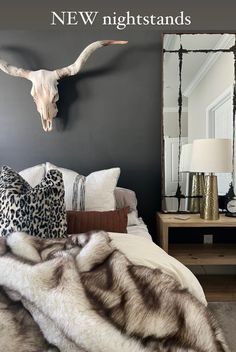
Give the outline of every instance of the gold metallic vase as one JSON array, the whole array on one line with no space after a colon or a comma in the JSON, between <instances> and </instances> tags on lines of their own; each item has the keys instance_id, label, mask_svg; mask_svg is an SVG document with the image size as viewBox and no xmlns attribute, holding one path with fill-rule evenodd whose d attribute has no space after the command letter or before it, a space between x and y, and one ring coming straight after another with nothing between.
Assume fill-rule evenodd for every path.
<instances>
[{"instance_id":1,"label":"gold metallic vase","mask_svg":"<svg viewBox=\"0 0 236 352\"><path fill-rule=\"evenodd\" d=\"M201 214L200 212L200 217L206 220L218 220L219 218L219 212L218 193L217 180L217 176L216 176L212 174L205 176L205 184L203 198L203 208Z\"/></svg>"},{"instance_id":2,"label":"gold metallic vase","mask_svg":"<svg viewBox=\"0 0 236 352\"><path fill-rule=\"evenodd\" d=\"M203 202L204 184L204 175L200 173L197 173L192 175L192 181L191 194L190 192L191 197L197 197L195 198L190 198L189 207L190 212L194 213L198 213L203 211Z\"/></svg>"}]
</instances>

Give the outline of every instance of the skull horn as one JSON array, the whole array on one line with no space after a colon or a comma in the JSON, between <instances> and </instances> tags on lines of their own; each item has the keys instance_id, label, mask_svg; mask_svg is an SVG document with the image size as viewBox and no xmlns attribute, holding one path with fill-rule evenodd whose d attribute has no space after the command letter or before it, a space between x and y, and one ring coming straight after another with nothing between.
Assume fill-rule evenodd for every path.
<instances>
[{"instance_id":1,"label":"skull horn","mask_svg":"<svg viewBox=\"0 0 236 352\"><path fill-rule=\"evenodd\" d=\"M107 40L103 40L101 41L97 41L87 46L82 52L74 63L66 67L59 69L55 70L57 73L59 78L57 79L60 79L67 76L72 76L78 74L78 73L90 56L91 54L99 48L110 45L119 44L126 44L129 42L127 41L123 41Z\"/></svg>"},{"instance_id":2,"label":"skull horn","mask_svg":"<svg viewBox=\"0 0 236 352\"><path fill-rule=\"evenodd\" d=\"M21 69L23 68L18 68L14 66L9 65L7 62L1 59L0 60L0 69L6 73L13 76L18 77L28 78L28 76L30 72L29 70Z\"/></svg>"},{"instance_id":3,"label":"skull horn","mask_svg":"<svg viewBox=\"0 0 236 352\"><path fill-rule=\"evenodd\" d=\"M52 131L52 121L54 117L56 117L58 111L56 103L59 98L57 84L58 86L58 79L68 76L76 75L93 52L99 48L109 45L116 44L126 44L127 41L104 40L95 42L86 47L73 64L68 66L61 69L51 71L42 69L41 70L33 71L23 69L12 66L0 59L0 69L4 71L4 72L13 76L26 78L30 80L32 84L31 94L35 102L37 109L41 116L42 124L44 131Z\"/></svg>"}]
</instances>

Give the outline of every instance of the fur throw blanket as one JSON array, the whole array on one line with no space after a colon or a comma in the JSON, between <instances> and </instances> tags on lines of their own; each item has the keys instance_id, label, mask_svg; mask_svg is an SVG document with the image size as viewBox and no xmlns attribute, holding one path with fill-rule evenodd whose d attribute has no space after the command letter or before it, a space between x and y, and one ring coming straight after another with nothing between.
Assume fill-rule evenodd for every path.
<instances>
[{"instance_id":1,"label":"fur throw blanket","mask_svg":"<svg viewBox=\"0 0 236 352\"><path fill-rule=\"evenodd\" d=\"M15 233L6 238L0 238L0 284L2 288L0 296L0 351L5 352L155 352L189 351L202 352L223 352L228 350L221 332L209 310L175 280L160 270L132 264L123 254L112 245L108 234L104 232L97 232L88 234L74 235L67 239L57 240L42 240L23 233Z\"/></svg>"}]
</instances>

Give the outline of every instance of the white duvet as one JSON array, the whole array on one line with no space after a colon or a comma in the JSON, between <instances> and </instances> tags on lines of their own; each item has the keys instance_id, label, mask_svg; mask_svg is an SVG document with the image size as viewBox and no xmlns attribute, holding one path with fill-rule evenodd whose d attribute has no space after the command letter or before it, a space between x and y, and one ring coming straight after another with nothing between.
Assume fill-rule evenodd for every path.
<instances>
[{"instance_id":1,"label":"white duvet","mask_svg":"<svg viewBox=\"0 0 236 352\"><path fill-rule=\"evenodd\" d=\"M207 305L207 302L202 288L199 282L192 272L180 262L174 258L170 256L163 250L151 241L143 237L135 236L131 234L109 233L111 239L114 246L119 250L125 254L130 261L134 264L139 265L143 265L152 268L159 268L164 272L170 275L174 278L180 283L183 288L187 288L196 298L204 304Z\"/></svg>"}]
</instances>

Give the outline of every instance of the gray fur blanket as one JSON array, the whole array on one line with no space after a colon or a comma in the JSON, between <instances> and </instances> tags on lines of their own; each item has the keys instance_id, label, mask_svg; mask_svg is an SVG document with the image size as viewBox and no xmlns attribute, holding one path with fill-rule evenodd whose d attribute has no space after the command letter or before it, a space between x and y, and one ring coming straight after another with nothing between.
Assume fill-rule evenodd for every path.
<instances>
[{"instance_id":1,"label":"gray fur blanket","mask_svg":"<svg viewBox=\"0 0 236 352\"><path fill-rule=\"evenodd\" d=\"M221 332L215 320L207 308L170 276L160 270L132 264L123 254L112 245L108 234L104 232L74 235L67 239L57 240L41 240L22 233L15 233L6 238L0 238L0 352L7 352L152 352L193 351L198 352L223 352L228 350Z\"/></svg>"}]
</instances>

